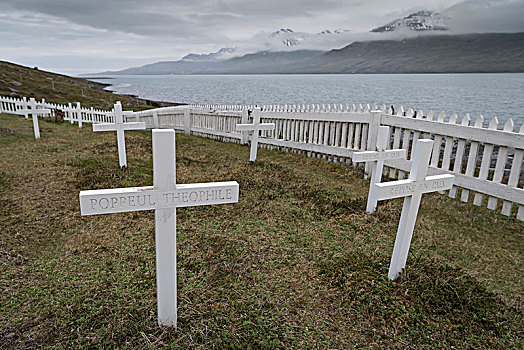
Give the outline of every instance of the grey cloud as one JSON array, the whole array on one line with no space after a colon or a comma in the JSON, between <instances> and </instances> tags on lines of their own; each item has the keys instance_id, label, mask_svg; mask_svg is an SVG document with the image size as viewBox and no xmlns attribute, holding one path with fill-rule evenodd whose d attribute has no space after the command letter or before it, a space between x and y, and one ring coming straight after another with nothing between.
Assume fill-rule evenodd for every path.
<instances>
[{"instance_id":1,"label":"grey cloud","mask_svg":"<svg viewBox=\"0 0 524 350\"><path fill-rule=\"evenodd\" d=\"M151 62L157 59L176 60L190 52L205 53L216 51L222 47L237 46L242 53L270 47L266 45L268 34L280 28L290 28L298 32L316 33L324 29L350 28L351 32L324 40L311 39L306 48L326 49L342 47L356 40L369 40L388 38L396 34L379 35L369 34L369 30L417 10L429 10L442 11L450 17L450 24L456 32L479 31L523 31L524 0L477 0L473 1L447 0L328 0L324 1L312 0L180 0L92 0L1 0L0 5L0 34L3 40L0 50L0 57L8 60L28 62L34 60L30 65L46 65L53 62L53 69L61 65L69 70L76 66L87 70L86 61L100 66L100 70L125 68L131 65L141 65L149 56ZM49 55L45 60L39 55L31 55L30 51ZM57 61L50 59L54 55Z\"/></svg>"},{"instance_id":2,"label":"grey cloud","mask_svg":"<svg viewBox=\"0 0 524 350\"><path fill-rule=\"evenodd\" d=\"M520 32L524 31L524 1L506 0L467 0L451 7L442 13L448 17L448 22L453 31L458 32Z\"/></svg>"}]
</instances>

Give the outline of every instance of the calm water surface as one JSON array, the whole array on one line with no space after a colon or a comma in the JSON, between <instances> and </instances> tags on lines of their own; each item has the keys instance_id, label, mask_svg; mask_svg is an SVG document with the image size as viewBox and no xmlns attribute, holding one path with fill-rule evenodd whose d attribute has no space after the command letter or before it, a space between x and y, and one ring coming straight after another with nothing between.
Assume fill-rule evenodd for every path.
<instances>
[{"instance_id":1,"label":"calm water surface","mask_svg":"<svg viewBox=\"0 0 524 350\"><path fill-rule=\"evenodd\" d=\"M524 122L524 74L517 74L409 74L345 75L225 75L109 76L114 79L97 79L96 81L112 84L109 89L121 94L130 94L149 99L185 103L220 104L347 104L372 103L409 107L425 112L429 110L440 111L444 110L447 116L454 112L458 113L460 119L468 112L473 119L482 114L487 122L496 115L501 124L509 118L513 119L518 127Z\"/></svg>"}]
</instances>

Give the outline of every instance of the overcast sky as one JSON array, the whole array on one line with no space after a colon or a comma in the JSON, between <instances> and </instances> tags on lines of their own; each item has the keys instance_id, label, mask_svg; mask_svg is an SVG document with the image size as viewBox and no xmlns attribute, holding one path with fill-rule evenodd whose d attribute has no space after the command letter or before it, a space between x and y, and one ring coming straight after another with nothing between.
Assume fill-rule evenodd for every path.
<instances>
[{"instance_id":1,"label":"overcast sky","mask_svg":"<svg viewBox=\"0 0 524 350\"><path fill-rule=\"evenodd\" d=\"M0 0L0 59L53 71L73 74L126 68L162 60L177 60L189 53L210 53L224 47L256 46L256 42L281 28L290 28L298 32L316 33L326 29L349 29L353 39L370 37L369 30L420 10L437 11L448 16L451 30L457 32L513 32L524 31L524 0L301 0L111 0ZM345 46L350 42L332 42L333 48Z\"/></svg>"}]
</instances>

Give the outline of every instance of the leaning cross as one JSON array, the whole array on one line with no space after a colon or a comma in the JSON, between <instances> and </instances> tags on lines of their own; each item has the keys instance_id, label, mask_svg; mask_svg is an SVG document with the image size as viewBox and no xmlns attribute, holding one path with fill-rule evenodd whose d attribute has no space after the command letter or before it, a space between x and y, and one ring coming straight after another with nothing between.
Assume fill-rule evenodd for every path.
<instances>
[{"instance_id":1,"label":"leaning cross","mask_svg":"<svg viewBox=\"0 0 524 350\"><path fill-rule=\"evenodd\" d=\"M127 166L126 153L125 143L124 130L142 130L146 128L145 122L136 122L124 123L123 118L126 113L122 111L122 107L119 101L114 106L114 123L107 123L93 124L93 131L117 131L117 139L119 158L119 164L121 168Z\"/></svg>"},{"instance_id":2,"label":"leaning cross","mask_svg":"<svg viewBox=\"0 0 524 350\"><path fill-rule=\"evenodd\" d=\"M253 124L237 124L236 127L238 131L246 132L253 131L253 135L251 140L250 157L250 161L253 162L256 160L259 135L260 130L275 130L275 123L260 123L260 110L261 109L257 108L253 110Z\"/></svg>"},{"instance_id":3,"label":"leaning cross","mask_svg":"<svg viewBox=\"0 0 524 350\"><path fill-rule=\"evenodd\" d=\"M410 245L418 212L421 200L422 194L449 189L453 186L455 175L447 174L427 176L428 167L433 144L433 140L422 139L417 140L410 173L408 179L376 184L377 190L376 200L383 200L402 197L405 197L392 256L389 269L388 276L390 280L396 279L404 268L406 263Z\"/></svg>"},{"instance_id":4,"label":"leaning cross","mask_svg":"<svg viewBox=\"0 0 524 350\"><path fill-rule=\"evenodd\" d=\"M33 115L32 116L32 117L34 133L35 138L38 139L40 138L40 134L38 120L38 115L46 114L50 114L52 110L45 108L38 108L36 103L35 98L30 98L29 104L30 108L22 109L23 110L18 110L17 113L25 115L26 119L29 114Z\"/></svg>"},{"instance_id":5,"label":"leaning cross","mask_svg":"<svg viewBox=\"0 0 524 350\"><path fill-rule=\"evenodd\" d=\"M406 149L398 149L386 150L387 145L389 138L389 126L380 126L378 132L376 147L378 151L372 151L354 152L352 158L352 162L371 162L371 180L368 197L366 212L370 214L376 212L377 202L377 188L375 185L381 182L382 174L383 172L384 160L391 159L406 159Z\"/></svg>"},{"instance_id":6,"label":"leaning cross","mask_svg":"<svg viewBox=\"0 0 524 350\"><path fill-rule=\"evenodd\" d=\"M238 202L239 185L236 181L203 183L176 185L175 147L175 131L171 129L162 130L156 129L152 131L153 155L153 186L128 188L80 191L80 201L81 215L92 215L155 209L155 225L158 319L160 325L177 327L177 312L176 245L176 207L182 207L217 204L234 203Z\"/></svg>"}]
</instances>

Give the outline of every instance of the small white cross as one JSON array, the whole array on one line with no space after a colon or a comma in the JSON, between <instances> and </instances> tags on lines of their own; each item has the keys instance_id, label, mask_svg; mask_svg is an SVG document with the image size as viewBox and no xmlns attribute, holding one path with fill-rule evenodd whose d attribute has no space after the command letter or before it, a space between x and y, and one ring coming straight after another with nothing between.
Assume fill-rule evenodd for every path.
<instances>
[{"instance_id":1,"label":"small white cross","mask_svg":"<svg viewBox=\"0 0 524 350\"><path fill-rule=\"evenodd\" d=\"M124 130L142 130L146 128L146 124L143 122L136 122L124 123L123 118L126 112L122 112L122 107L119 101L114 106L114 117L115 123L107 123L93 124L93 131L117 131L117 140L119 159L119 164L121 168L127 166L126 152L125 143Z\"/></svg>"},{"instance_id":2,"label":"small white cross","mask_svg":"<svg viewBox=\"0 0 524 350\"><path fill-rule=\"evenodd\" d=\"M156 129L152 131L153 155L153 186L128 188L81 191L79 195L81 215L92 215L147 210L155 209L155 230L158 310L158 321L160 325L177 327L177 296L176 259L176 207L183 207L217 204L234 203L238 202L239 187L237 181L203 183L176 185L175 145L175 131L171 129Z\"/></svg>"},{"instance_id":3,"label":"small white cross","mask_svg":"<svg viewBox=\"0 0 524 350\"><path fill-rule=\"evenodd\" d=\"M275 130L275 123L260 123L260 108L255 108L252 113L253 115L253 124L237 124L236 127L238 131L246 132L253 131L253 135L251 139L250 157L250 161L252 162L256 161L258 144L259 134L260 130Z\"/></svg>"},{"instance_id":4,"label":"small white cross","mask_svg":"<svg viewBox=\"0 0 524 350\"><path fill-rule=\"evenodd\" d=\"M405 197L392 256L389 269L388 276L390 280L396 279L405 267L418 212L421 200L422 194L427 193L450 189L453 184L455 176L450 174L427 176L428 167L434 141L425 139L419 139L417 141L412 163L410 174L408 179L376 184L377 190L377 200L383 200L402 197Z\"/></svg>"},{"instance_id":5,"label":"small white cross","mask_svg":"<svg viewBox=\"0 0 524 350\"><path fill-rule=\"evenodd\" d=\"M354 152L352 158L353 162L371 162L371 180L368 197L366 212L370 214L376 212L377 202L377 188L375 184L380 183L382 177L384 162L384 160L391 159L406 159L406 149L398 149L386 150L387 144L389 140L389 126L380 126L378 130L377 142L376 145L377 151L372 151Z\"/></svg>"},{"instance_id":6,"label":"small white cross","mask_svg":"<svg viewBox=\"0 0 524 350\"><path fill-rule=\"evenodd\" d=\"M40 138L40 134L38 120L38 115L43 115L52 113L51 112L51 110L46 108L38 108L37 104L36 103L35 98L30 98L29 104L30 108L31 109L28 108L16 111L17 114L21 114L25 116L27 119L28 115L32 115L33 126L35 139L39 139Z\"/></svg>"}]
</instances>

